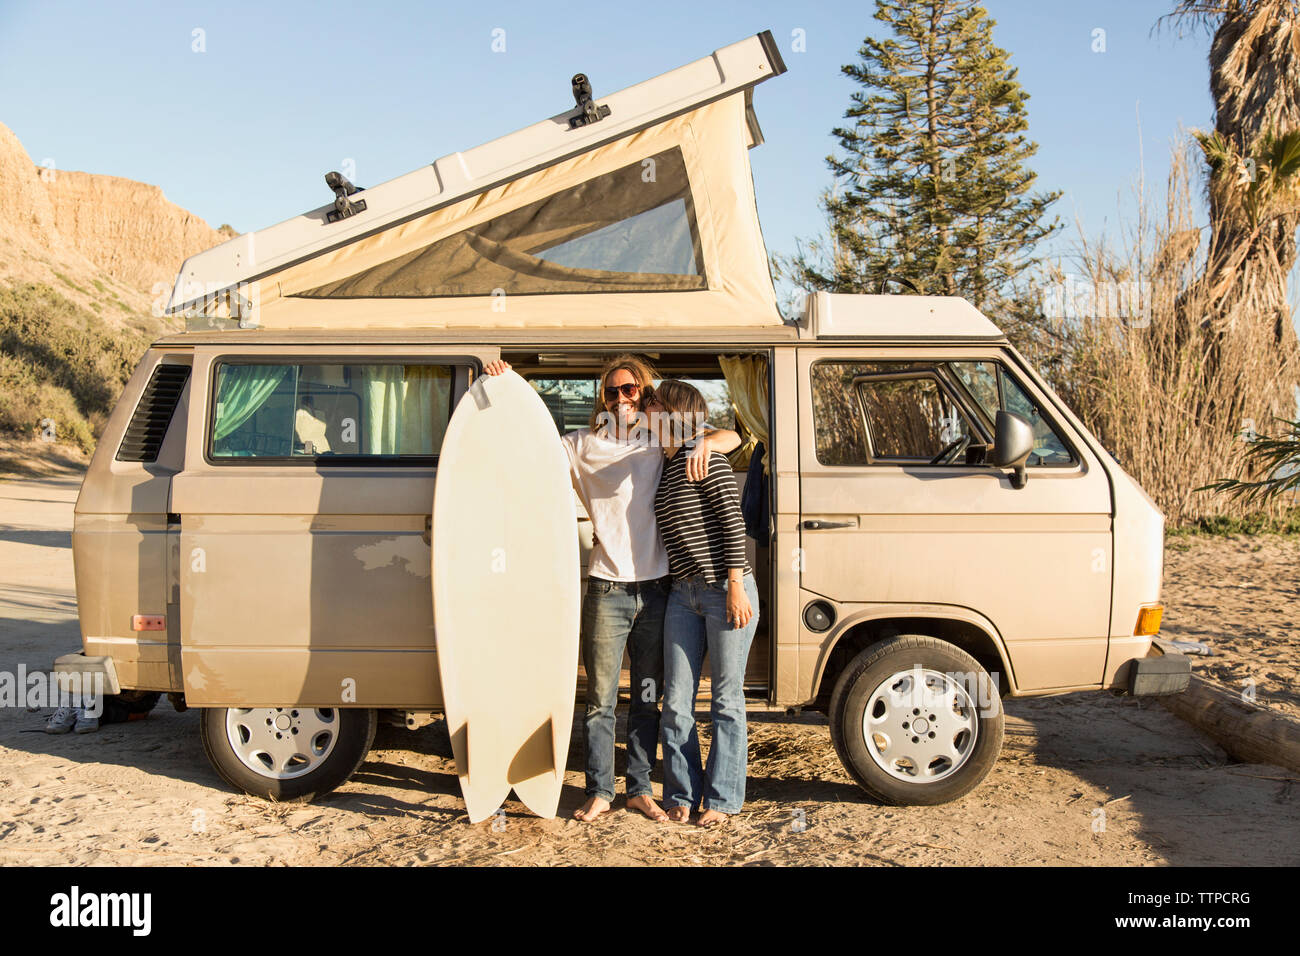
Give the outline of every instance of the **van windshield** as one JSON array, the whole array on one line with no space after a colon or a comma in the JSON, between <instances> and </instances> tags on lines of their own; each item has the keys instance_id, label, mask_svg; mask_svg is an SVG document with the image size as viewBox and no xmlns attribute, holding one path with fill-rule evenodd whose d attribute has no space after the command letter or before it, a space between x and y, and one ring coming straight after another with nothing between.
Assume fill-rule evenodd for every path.
<instances>
[{"instance_id":1,"label":"van windshield","mask_svg":"<svg viewBox=\"0 0 1300 956\"><path fill-rule=\"evenodd\" d=\"M1072 464L1075 460L1074 454L1042 414L1038 406L1001 364L990 362L951 362L950 367L980 405L989 422L994 423L998 409L1010 411L1024 418L1032 426L1034 434L1034 449L1027 463L1031 465L1048 464Z\"/></svg>"}]
</instances>

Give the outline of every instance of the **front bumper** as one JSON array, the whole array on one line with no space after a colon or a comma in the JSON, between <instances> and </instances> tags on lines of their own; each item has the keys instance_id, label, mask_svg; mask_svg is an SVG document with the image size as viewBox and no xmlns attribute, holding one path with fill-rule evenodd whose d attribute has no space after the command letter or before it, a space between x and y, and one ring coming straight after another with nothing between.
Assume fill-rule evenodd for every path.
<instances>
[{"instance_id":1,"label":"front bumper","mask_svg":"<svg viewBox=\"0 0 1300 956\"><path fill-rule=\"evenodd\" d=\"M1147 657L1131 660L1128 664L1128 670L1124 686L1131 696L1164 696L1180 694L1186 690L1190 683L1191 669L1191 659L1182 654L1167 652L1154 642Z\"/></svg>"}]
</instances>

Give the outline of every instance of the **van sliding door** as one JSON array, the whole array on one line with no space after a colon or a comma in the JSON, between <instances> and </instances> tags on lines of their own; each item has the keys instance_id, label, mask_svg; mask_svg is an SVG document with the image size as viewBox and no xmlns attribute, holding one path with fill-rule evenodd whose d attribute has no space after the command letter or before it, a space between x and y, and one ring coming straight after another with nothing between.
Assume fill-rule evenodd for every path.
<instances>
[{"instance_id":1,"label":"van sliding door","mask_svg":"<svg viewBox=\"0 0 1300 956\"><path fill-rule=\"evenodd\" d=\"M173 481L172 508L181 516L180 566L182 670L187 703L199 706L353 706L428 709L440 706L431 601L429 529L439 446L453 407L483 365L499 357L496 348L386 346L338 348L271 346L252 348L233 346L195 349L186 468Z\"/></svg>"}]
</instances>

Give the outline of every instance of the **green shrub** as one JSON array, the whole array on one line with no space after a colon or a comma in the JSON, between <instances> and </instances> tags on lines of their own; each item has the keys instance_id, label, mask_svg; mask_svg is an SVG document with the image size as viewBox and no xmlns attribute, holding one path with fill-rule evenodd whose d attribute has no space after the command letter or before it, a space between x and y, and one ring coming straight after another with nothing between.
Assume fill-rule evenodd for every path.
<instances>
[{"instance_id":1,"label":"green shrub","mask_svg":"<svg viewBox=\"0 0 1300 956\"><path fill-rule=\"evenodd\" d=\"M74 290L80 292L84 295L89 295L88 291L77 285L71 280L60 272L56 271L53 273L59 280Z\"/></svg>"},{"instance_id":2,"label":"green shrub","mask_svg":"<svg viewBox=\"0 0 1300 956\"><path fill-rule=\"evenodd\" d=\"M74 443L88 453L93 450L96 437L152 336L148 331L138 329L108 330L94 314L76 306L47 285L30 283L0 288L0 433L39 439L45 430L41 422L52 422L57 440Z\"/></svg>"}]
</instances>

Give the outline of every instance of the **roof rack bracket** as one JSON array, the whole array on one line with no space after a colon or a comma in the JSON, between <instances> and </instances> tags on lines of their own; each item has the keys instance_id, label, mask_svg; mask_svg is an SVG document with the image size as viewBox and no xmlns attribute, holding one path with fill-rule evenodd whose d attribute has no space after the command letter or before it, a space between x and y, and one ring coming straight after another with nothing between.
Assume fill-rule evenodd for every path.
<instances>
[{"instance_id":1,"label":"roof rack bracket","mask_svg":"<svg viewBox=\"0 0 1300 956\"><path fill-rule=\"evenodd\" d=\"M363 189L355 186L340 173L336 171L331 171L325 175L326 184L335 192L334 210L327 212L327 222L332 223L366 210L367 206L365 199L352 200L348 197Z\"/></svg>"},{"instance_id":2,"label":"roof rack bracket","mask_svg":"<svg viewBox=\"0 0 1300 956\"><path fill-rule=\"evenodd\" d=\"M588 126L610 115L611 111L609 106L595 103L590 82L586 74L578 73L573 76L571 80L572 92L579 111L576 115L570 117L569 122L570 129Z\"/></svg>"}]
</instances>

